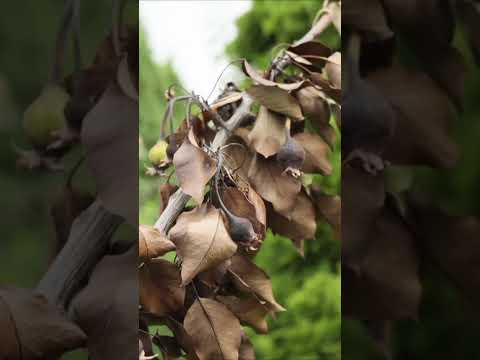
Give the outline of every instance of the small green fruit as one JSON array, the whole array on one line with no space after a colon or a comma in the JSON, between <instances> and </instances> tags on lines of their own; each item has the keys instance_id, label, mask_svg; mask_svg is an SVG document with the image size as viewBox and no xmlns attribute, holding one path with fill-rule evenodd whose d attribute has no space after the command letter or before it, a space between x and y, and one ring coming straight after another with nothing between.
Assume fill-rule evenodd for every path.
<instances>
[{"instance_id":1,"label":"small green fruit","mask_svg":"<svg viewBox=\"0 0 480 360\"><path fill-rule=\"evenodd\" d=\"M35 99L25 111L23 117L23 127L26 135L33 144L39 147L44 147L51 143L54 139L53 132L62 128L65 122L64 109L70 97L66 91L61 86L49 84L45 87L39 97Z\"/></svg>"},{"instance_id":2,"label":"small green fruit","mask_svg":"<svg viewBox=\"0 0 480 360\"><path fill-rule=\"evenodd\" d=\"M162 140L159 140L150 150L148 156L148 157L150 161L153 165L158 166L162 164L165 161L167 157L166 153L167 151L168 143Z\"/></svg>"}]
</instances>

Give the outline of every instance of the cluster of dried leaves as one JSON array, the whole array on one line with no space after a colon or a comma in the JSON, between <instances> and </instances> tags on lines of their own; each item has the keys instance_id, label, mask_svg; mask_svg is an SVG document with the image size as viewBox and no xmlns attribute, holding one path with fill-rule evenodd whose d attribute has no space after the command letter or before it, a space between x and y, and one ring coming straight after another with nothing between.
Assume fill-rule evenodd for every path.
<instances>
[{"instance_id":1,"label":"cluster of dried leaves","mask_svg":"<svg viewBox=\"0 0 480 360\"><path fill-rule=\"evenodd\" d=\"M53 258L60 252L71 235L72 225L81 228L86 225L79 215L95 201L101 202L108 212L117 215L136 227L138 223L138 195L124 190L137 188L138 82L138 26L128 27L117 20L118 26L99 45L93 61L86 66L76 67L75 71L64 78L56 79L58 86L68 93L69 98L64 109L65 121L64 126L51 134L51 142L41 145L33 144L33 150L20 153L19 164L32 168L43 168L64 171L63 161L75 148L82 147L86 154L86 163L96 185L96 196L74 189L71 181L77 167L67 176L68 180L51 202L50 209L55 236L52 253ZM87 347L90 359L133 358L137 356L136 342L137 336L135 325L138 321L136 310L137 298L137 249L135 240L122 248L116 247L115 254L107 248L110 234L103 234L107 239L104 246L99 245L105 255L93 269L82 269L81 274L89 274L89 278L74 278L67 281L79 282L73 288L80 291L68 295L68 304L60 303L37 290L0 287L0 359L52 359L74 349ZM65 22L71 21L73 1L66 1ZM60 30L66 39L69 25ZM69 260L73 263L79 259L73 257ZM60 273L66 269L56 269ZM86 266L84 262L79 267Z\"/></svg>"},{"instance_id":2,"label":"cluster of dried leaves","mask_svg":"<svg viewBox=\"0 0 480 360\"><path fill-rule=\"evenodd\" d=\"M342 311L344 315L366 321L382 350L389 355L388 333L393 321L401 319L416 319L422 299L423 268L426 263L435 263L458 287L473 304L479 302L480 222L478 218L450 215L430 202L425 194L412 191L414 183L401 184L401 179L393 178L395 185L387 181L386 174L399 166L424 166L442 169L454 168L459 156L457 145L451 140L451 128L463 104L466 70L464 58L452 44L456 22L462 21L474 53L478 62L480 10L476 2L466 0L452 1L343 1L343 20L347 60L342 102L343 107L342 150L343 228L342 253ZM399 43L408 48L416 66L407 66L398 55ZM392 168L383 171L388 162Z\"/></svg>"},{"instance_id":3,"label":"cluster of dried leaves","mask_svg":"<svg viewBox=\"0 0 480 360\"><path fill-rule=\"evenodd\" d=\"M255 359L254 349L242 326L248 326L261 334L268 333L267 318L285 310L275 299L270 279L266 272L255 264L254 260L266 236L267 229L290 238L297 249L303 254L303 242L314 238L319 220L328 222L340 237L340 197L325 194L319 187L304 182L304 172L329 176L332 172L329 155L337 133L330 122L332 110L339 114L341 87L341 54L333 52L320 42L309 40L298 42L286 49L266 72L260 72L246 61L242 60L242 70L252 83L243 93L231 82L223 94L210 105L194 94L176 98L171 90L165 94L170 104L182 100L190 102L188 109L195 105L201 110L195 116L189 112L177 130L159 141L167 143L166 158L148 172L161 176L173 166L179 187L168 182L161 185L162 209L161 218L169 216L180 191L192 197L192 206L183 210L172 227L143 225L139 228L139 254L140 316L139 345L140 359L155 356L152 343L156 345L165 359L179 358L183 353L188 359L210 360L215 359ZM168 327L173 336L149 333L149 326L159 324ZM337 2L326 2L327 6L321 16L333 18L332 8L336 9L337 20L340 8ZM258 110L250 111L251 102L258 105ZM166 120L171 109L169 104Z\"/></svg>"}]
</instances>

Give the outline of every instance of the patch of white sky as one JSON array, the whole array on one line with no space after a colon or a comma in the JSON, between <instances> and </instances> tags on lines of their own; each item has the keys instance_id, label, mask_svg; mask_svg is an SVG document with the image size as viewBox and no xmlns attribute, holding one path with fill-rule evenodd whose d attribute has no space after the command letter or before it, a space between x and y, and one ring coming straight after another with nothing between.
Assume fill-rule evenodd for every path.
<instances>
[{"instance_id":1,"label":"patch of white sky","mask_svg":"<svg viewBox=\"0 0 480 360\"><path fill-rule=\"evenodd\" d=\"M159 63L170 62L186 88L206 98L210 93L219 75L229 62L225 54L225 46L235 38L237 31L235 23L236 19L251 8L251 0L157 0L140 0L140 20L145 30L154 60ZM211 99L218 95L227 82L242 78L237 65L232 65L224 73Z\"/></svg>"}]
</instances>

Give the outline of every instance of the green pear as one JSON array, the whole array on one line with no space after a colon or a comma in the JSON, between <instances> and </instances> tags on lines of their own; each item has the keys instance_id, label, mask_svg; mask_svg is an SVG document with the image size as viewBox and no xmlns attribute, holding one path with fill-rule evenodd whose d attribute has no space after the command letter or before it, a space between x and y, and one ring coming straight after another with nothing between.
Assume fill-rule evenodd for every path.
<instances>
[{"instance_id":1,"label":"green pear","mask_svg":"<svg viewBox=\"0 0 480 360\"><path fill-rule=\"evenodd\" d=\"M44 88L39 96L29 106L24 113L23 118L23 126L25 133L29 139L35 146L44 147L51 143L54 139L53 133L63 127L65 123L64 109L70 97L68 93L61 87L53 84L49 84Z\"/></svg>"},{"instance_id":2,"label":"green pear","mask_svg":"<svg viewBox=\"0 0 480 360\"><path fill-rule=\"evenodd\" d=\"M148 157L151 163L156 166L160 166L166 159L167 157L166 153L167 151L168 143L162 140L159 140L150 150L148 154Z\"/></svg>"}]
</instances>

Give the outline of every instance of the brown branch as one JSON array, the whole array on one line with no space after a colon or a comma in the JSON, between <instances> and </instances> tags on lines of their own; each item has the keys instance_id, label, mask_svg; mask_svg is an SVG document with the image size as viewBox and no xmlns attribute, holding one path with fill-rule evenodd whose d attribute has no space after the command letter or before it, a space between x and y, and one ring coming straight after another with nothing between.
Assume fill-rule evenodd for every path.
<instances>
[{"instance_id":1,"label":"brown branch","mask_svg":"<svg viewBox=\"0 0 480 360\"><path fill-rule=\"evenodd\" d=\"M242 97L242 102L235 112L228 121L225 122L225 128L222 128L216 135L212 143L212 150L216 151L227 142L230 135L242 122L246 117L250 115L250 110L254 100L245 92ZM167 206L154 225L158 230L166 234L182 211L189 200L190 196L186 194L179 188L170 198Z\"/></svg>"},{"instance_id":2,"label":"brown branch","mask_svg":"<svg viewBox=\"0 0 480 360\"><path fill-rule=\"evenodd\" d=\"M98 199L80 215L73 223L67 243L65 245L37 286L36 290L43 295L53 304L55 304L62 308L66 308L69 302L87 276L102 257L107 249L111 237L122 221L120 217L110 213L104 208Z\"/></svg>"}]
</instances>

